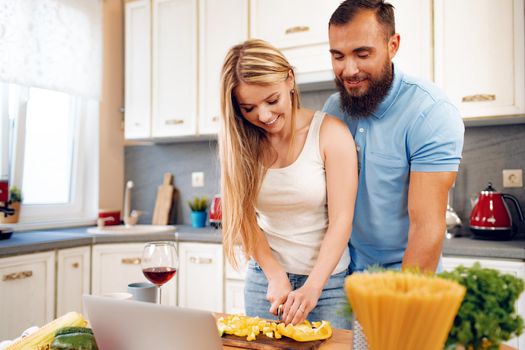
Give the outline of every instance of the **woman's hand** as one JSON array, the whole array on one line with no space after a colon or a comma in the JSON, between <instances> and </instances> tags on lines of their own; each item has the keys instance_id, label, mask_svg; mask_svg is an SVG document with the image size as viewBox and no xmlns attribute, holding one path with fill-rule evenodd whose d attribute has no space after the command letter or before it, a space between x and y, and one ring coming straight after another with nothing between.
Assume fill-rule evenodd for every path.
<instances>
[{"instance_id":1,"label":"woman's hand","mask_svg":"<svg viewBox=\"0 0 525 350\"><path fill-rule=\"evenodd\" d=\"M292 289L289 279L285 273L284 275L272 280L269 280L268 284L268 288L266 298L270 302L271 306L269 312L277 316L277 312L279 305L284 304L286 301L288 296Z\"/></svg>"},{"instance_id":2,"label":"woman's hand","mask_svg":"<svg viewBox=\"0 0 525 350\"><path fill-rule=\"evenodd\" d=\"M315 308L322 291L322 289L312 287L306 284L301 287L289 293L283 309L283 315L282 319L285 324L290 324L296 325L302 323L307 317L310 311Z\"/></svg>"}]
</instances>

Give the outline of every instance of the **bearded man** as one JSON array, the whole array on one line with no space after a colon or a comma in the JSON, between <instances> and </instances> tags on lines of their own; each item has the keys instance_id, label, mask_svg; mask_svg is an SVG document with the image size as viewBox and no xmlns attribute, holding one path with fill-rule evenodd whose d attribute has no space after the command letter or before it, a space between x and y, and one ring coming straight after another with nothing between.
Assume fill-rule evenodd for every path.
<instances>
[{"instance_id":1,"label":"bearded man","mask_svg":"<svg viewBox=\"0 0 525 350\"><path fill-rule=\"evenodd\" d=\"M400 45L400 36L395 31L394 11L393 6L381 0L346 0L336 9L329 22L329 44L338 92L329 97L323 110L344 120L354 136L358 153L359 179L353 226L349 246L351 256L350 273L365 270L373 264L392 269L414 267L424 271L439 271L443 240L446 232L445 217L448 192L454 181L458 170L463 145L464 125L457 109L438 88L431 83L405 75L392 61Z\"/></svg>"}]
</instances>

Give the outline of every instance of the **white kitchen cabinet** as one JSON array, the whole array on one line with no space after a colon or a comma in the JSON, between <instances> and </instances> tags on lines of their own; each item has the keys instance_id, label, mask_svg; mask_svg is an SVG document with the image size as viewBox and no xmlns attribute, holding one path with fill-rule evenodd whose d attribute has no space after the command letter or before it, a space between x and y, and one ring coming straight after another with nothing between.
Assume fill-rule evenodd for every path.
<instances>
[{"instance_id":1,"label":"white kitchen cabinet","mask_svg":"<svg viewBox=\"0 0 525 350\"><path fill-rule=\"evenodd\" d=\"M152 5L152 97L152 137L160 137L187 136L196 134L197 103L197 0L153 0Z\"/></svg>"},{"instance_id":2,"label":"white kitchen cabinet","mask_svg":"<svg viewBox=\"0 0 525 350\"><path fill-rule=\"evenodd\" d=\"M525 280L525 262L519 261L485 259L479 259L459 257L443 257L442 263L444 271L449 271L460 265L467 267L472 266L475 262L479 262L482 267L494 269L506 274L510 274ZM507 344L521 350L525 350L525 335L521 335L520 337L512 339L505 344ZM523 293L516 304L518 314L523 316L525 313L525 293Z\"/></svg>"},{"instance_id":3,"label":"white kitchen cabinet","mask_svg":"<svg viewBox=\"0 0 525 350\"><path fill-rule=\"evenodd\" d=\"M433 80L433 56L432 37L433 33L432 28L432 7L431 0L391 0L390 2L395 8L395 20L396 32L400 34L400 47L394 59L395 64L405 73L417 77L429 80Z\"/></svg>"},{"instance_id":4,"label":"white kitchen cabinet","mask_svg":"<svg viewBox=\"0 0 525 350\"><path fill-rule=\"evenodd\" d=\"M57 306L56 316L60 316L70 311L83 312L83 306L82 295L90 293L90 276L91 246L57 250L57 282L56 286Z\"/></svg>"},{"instance_id":5,"label":"white kitchen cabinet","mask_svg":"<svg viewBox=\"0 0 525 350\"><path fill-rule=\"evenodd\" d=\"M241 280L226 280L225 289L225 313L230 314L245 314L244 293L244 287L245 283Z\"/></svg>"},{"instance_id":6,"label":"white kitchen cabinet","mask_svg":"<svg viewBox=\"0 0 525 350\"><path fill-rule=\"evenodd\" d=\"M248 38L248 0L201 0L199 4L199 106L198 131L199 135L216 134L218 130L220 106L220 78L221 70L226 53L229 48L244 41Z\"/></svg>"},{"instance_id":7,"label":"white kitchen cabinet","mask_svg":"<svg viewBox=\"0 0 525 350\"><path fill-rule=\"evenodd\" d=\"M244 291L244 283L246 272L246 264L247 262L242 253L241 248L237 246L235 251L239 260L239 266L237 270L225 259L225 313L241 314L245 314Z\"/></svg>"},{"instance_id":8,"label":"white kitchen cabinet","mask_svg":"<svg viewBox=\"0 0 525 350\"><path fill-rule=\"evenodd\" d=\"M463 117L477 117L520 114L525 113L525 59L524 0L434 0L435 18L435 73L436 83L443 88L452 101L458 106Z\"/></svg>"},{"instance_id":9,"label":"white kitchen cabinet","mask_svg":"<svg viewBox=\"0 0 525 350\"><path fill-rule=\"evenodd\" d=\"M0 259L0 339L12 339L19 336L26 329L31 326L41 326L53 319L55 315L54 310L55 256L55 252L49 252L9 257Z\"/></svg>"},{"instance_id":10,"label":"white kitchen cabinet","mask_svg":"<svg viewBox=\"0 0 525 350\"><path fill-rule=\"evenodd\" d=\"M321 2L314 0L291 0L287 1L271 0L252 0L250 12L251 26L251 37L266 40L281 50L296 69L298 83L302 84L333 80L333 76L328 43L328 23L332 13L340 5L341 0L326 0Z\"/></svg>"},{"instance_id":11,"label":"white kitchen cabinet","mask_svg":"<svg viewBox=\"0 0 525 350\"><path fill-rule=\"evenodd\" d=\"M192 136L196 134L197 122L197 0L139 0L125 3L125 34L126 40L125 67L125 104L125 135L127 139L139 139L164 138L182 136Z\"/></svg>"},{"instance_id":12,"label":"white kitchen cabinet","mask_svg":"<svg viewBox=\"0 0 525 350\"><path fill-rule=\"evenodd\" d=\"M179 243L180 266L179 273L179 306L218 312L223 312L224 267L222 245L218 244L194 243Z\"/></svg>"},{"instance_id":13,"label":"white kitchen cabinet","mask_svg":"<svg viewBox=\"0 0 525 350\"><path fill-rule=\"evenodd\" d=\"M127 243L125 244L103 244L93 246L92 255L92 294L100 294L116 292L127 292L127 285L136 282L148 282L142 273L141 260L142 253L145 243ZM177 291L177 274L173 279L165 284L162 288L162 300L164 305L176 305Z\"/></svg>"},{"instance_id":14,"label":"white kitchen cabinet","mask_svg":"<svg viewBox=\"0 0 525 350\"><path fill-rule=\"evenodd\" d=\"M127 2L125 6L125 139L141 139L150 137L151 133L151 23L151 7L150 0L140 0L132 2Z\"/></svg>"}]
</instances>

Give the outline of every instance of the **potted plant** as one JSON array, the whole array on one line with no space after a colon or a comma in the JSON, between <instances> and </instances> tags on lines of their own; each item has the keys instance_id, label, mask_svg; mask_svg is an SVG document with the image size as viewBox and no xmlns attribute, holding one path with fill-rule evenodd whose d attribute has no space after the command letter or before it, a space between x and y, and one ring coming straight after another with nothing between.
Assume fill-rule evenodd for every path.
<instances>
[{"instance_id":1,"label":"potted plant","mask_svg":"<svg viewBox=\"0 0 525 350\"><path fill-rule=\"evenodd\" d=\"M188 205L190 206L191 212L191 219L192 227L199 227L197 228L205 227L207 215L206 211L208 206L208 198L204 196L205 197L201 197L195 196L192 201L188 201Z\"/></svg>"},{"instance_id":2,"label":"potted plant","mask_svg":"<svg viewBox=\"0 0 525 350\"><path fill-rule=\"evenodd\" d=\"M0 223L10 224L19 222L19 220L22 198L21 190L17 186L12 186L9 191L9 199L7 203L7 207L14 209L14 214L6 216L7 215L0 215Z\"/></svg>"}]
</instances>

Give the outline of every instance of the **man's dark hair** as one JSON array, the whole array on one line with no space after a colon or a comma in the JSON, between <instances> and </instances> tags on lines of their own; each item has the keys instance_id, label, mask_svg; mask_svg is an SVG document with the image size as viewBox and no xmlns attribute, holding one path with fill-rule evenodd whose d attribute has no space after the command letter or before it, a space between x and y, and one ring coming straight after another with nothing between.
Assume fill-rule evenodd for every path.
<instances>
[{"instance_id":1,"label":"man's dark hair","mask_svg":"<svg viewBox=\"0 0 525 350\"><path fill-rule=\"evenodd\" d=\"M395 32L395 28L394 7L389 3L387 3L383 0L345 0L337 8L332 15L329 22L329 26L334 25L344 25L352 21L352 20L357 13L363 10L371 10L375 12L378 23L383 26L387 41Z\"/></svg>"}]
</instances>

